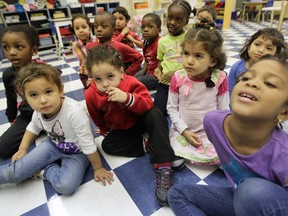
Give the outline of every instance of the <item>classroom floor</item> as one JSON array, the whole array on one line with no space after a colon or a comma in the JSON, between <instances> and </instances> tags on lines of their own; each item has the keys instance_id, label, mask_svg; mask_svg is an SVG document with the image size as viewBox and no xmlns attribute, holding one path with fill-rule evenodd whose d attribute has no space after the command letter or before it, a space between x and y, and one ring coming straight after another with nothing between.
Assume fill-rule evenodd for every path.
<instances>
[{"instance_id":1,"label":"classroom floor","mask_svg":"<svg viewBox=\"0 0 288 216\"><path fill-rule=\"evenodd\" d=\"M155 174L150 163L148 155L140 158L128 158L111 156L104 154L100 146L102 137L96 137L95 140L102 154L103 163L105 167L112 170L114 174L114 184L105 187L93 180L91 168L87 170L85 177L81 186L72 196L68 197L62 196L56 193L48 182L40 179L36 180L30 180L17 184L8 184L0 186L0 214L3 216L16 216L20 215L31 216L87 216L91 215L112 216L112 215L135 216L141 215L166 216L174 215L169 207L162 207L158 205L155 195ZM78 62L73 55L67 54L64 59L59 59L52 49L39 52L39 58L61 69L66 95L79 101L83 101L83 92L82 85L77 75ZM243 23L232 21L230 30L221 31L225 41L225 47L227 51L228 59L226 71L229 72L230 66L239 59L238 51L242 46L245 40L259 29L269 25L269 23L259 24L247 22ZM227 186L228 183L224 176L222 171L216 167L202 166L194 166L187 164L183 170L175 173L174 178L174 184L184 183L197 184L220 185ZM3 82L2 81L2 71L11 65L5 58L0 63L0 135L9 127L5 114L6 102ZM0 164L8 163L9 160L0 160ZM283 25L283 30L288 28L288 22ZM41 143L41 138L38 138L37 143ZM286 41L288 41L288 36L286 31Z\"/></svg>"}]
</instances>

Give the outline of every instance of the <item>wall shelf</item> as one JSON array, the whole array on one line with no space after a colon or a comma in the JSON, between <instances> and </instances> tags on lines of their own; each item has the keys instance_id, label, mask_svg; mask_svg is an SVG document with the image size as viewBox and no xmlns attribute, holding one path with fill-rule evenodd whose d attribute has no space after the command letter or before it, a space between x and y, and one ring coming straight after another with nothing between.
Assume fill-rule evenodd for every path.
<instances>
[{"instance_id":1,"label":"wall shelf","mask_svg":"<svg viewBox=\"0 0 288 216\"><path fill-rule=\"evenodd\" d=\"M75 4L64 7L49 9L46 8L42 9L20 12L14 12L2 11L0 15L3 21L5 27L12 25L27 24L35 27L40 35L49 35L48 37L40 38L41 46L40 48L45 48L53 46L57 46L57 42L60 41L62 46L60 49L64 46L61 39L61 34L56 32L61 32L55 28L55 22L59 22L63 23L62 19L66 20L61 28L67 27L71 22L72 15L77 13L81 13L89 16L90 20L99 12L104 11L112 12L118 5L119 7L119 2L103 2L101 3L95 3ZM101 11L98 10L101 9Z\"/></svg>"}]
</instances>

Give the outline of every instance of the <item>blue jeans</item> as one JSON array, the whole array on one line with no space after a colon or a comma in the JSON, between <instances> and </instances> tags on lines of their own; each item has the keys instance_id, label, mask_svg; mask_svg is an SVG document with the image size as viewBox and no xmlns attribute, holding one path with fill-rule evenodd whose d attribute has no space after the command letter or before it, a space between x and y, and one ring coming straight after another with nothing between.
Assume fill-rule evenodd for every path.
<instances>
[{"instance_id":1,"label":"blue jeans","mask_svg":"<svg viewBox=\"0 0 288 216\"><path fill-rule=\"evenodd\" d=\"M169 204L171 208L177 216L208 216L251 216L269 216L288 216L288 191L282 187L267 180L260 178L248 178L241 182L236 189L216 186L198 185L174 185L169 191L168 198Z\"/></svg>"},{"instance_id":2,"label":"blue jeans","mask_svg":"<svg viewBox=\"0 0 288 216\"><path fill-rule=\"evenodd\" d=\"M51 183L54 189L59 193L64 195L68 195L72 194L76 190L77 190L82 181L85 172L89 164L87 156L82 153L76 154L65 154L58 150L50 140L49 138L48 138L30 152L20 159L14 162L1 166L0 167L0 184L9 183L13 183L20 182L30 177L34 174L44 168L44 178ZM60 164L55 162L60 160Z\"/></svg>"}]
</instances>

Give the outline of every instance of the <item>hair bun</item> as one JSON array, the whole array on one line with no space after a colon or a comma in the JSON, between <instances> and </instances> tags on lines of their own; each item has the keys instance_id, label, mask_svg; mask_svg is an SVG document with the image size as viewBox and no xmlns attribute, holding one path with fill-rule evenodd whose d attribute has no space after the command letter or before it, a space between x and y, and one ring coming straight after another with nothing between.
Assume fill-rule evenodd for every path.
<instances>
[{"instance_id":1,"label":"hair bun","mask_svg":"<svg viewBox=\"0 0 288 216\"><path fill-rule=\"evenodd\" d=\"M194 25L195 28L204 28L210 30L213 28L215 28L215 22L207 19L206 18L202 18L204 19L198 20L196 21Z\"/></svg>"}]
</instances>

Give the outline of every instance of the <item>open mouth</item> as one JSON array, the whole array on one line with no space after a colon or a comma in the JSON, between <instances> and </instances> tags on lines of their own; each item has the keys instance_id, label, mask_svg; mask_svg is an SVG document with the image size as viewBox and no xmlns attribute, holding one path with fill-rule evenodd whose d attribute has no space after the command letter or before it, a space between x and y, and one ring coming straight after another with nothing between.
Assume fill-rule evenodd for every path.
<instances>
[{"instance_id":1,"label":"open mouth","mask_svg":"<svg viewBox=\"0 0 288 216\"><path fill-rule=\"evenodd\" d=\"M168 28L169 32L174 32L175 30L175 28L170 27Z\"/></svg>"},{"instance_id":2,"label":"open mouth","mask_svg":"<svg viewBox=\"0 0 288 216\"><path fill-rule=\"evenodd\" d=\"M252 101L257 101L257 100L254 96L244 93L243 93L238 96L245 98L246 98Z\"/></svg>"},{"instance_id":3,"label":"open mouth","mask_svg":"<svg viewBox=\"0 0 288 216\"><path fill-rule=\"evenodd\" d=\"M11 59L11 63L14 64L19 64L20 62L20 60L18 59Z\"/></svg>"}]
</instances>

